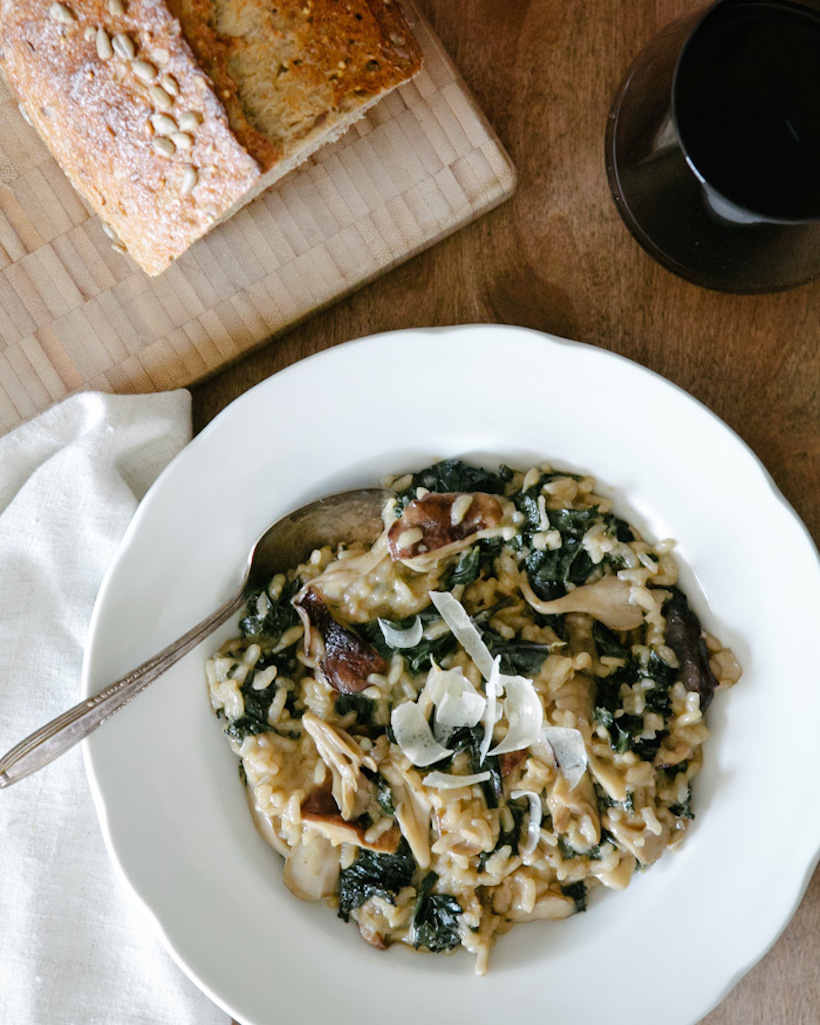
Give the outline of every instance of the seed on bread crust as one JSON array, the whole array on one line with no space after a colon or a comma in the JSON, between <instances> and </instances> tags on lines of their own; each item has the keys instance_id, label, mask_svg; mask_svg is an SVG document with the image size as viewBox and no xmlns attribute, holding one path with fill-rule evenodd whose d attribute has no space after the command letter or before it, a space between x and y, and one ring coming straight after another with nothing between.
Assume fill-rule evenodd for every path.
<instances>
[{"instance_id":1,"label":"seed on bread crust","mask_svg":"<svg viewBox=\"0 0 820 1025\"><path fill-rule=\"evenodd\" d=\"M155 153L161 156L168 158L172 157L176 151L176 145L169 139L159 136L152 140L152 147Z\"/></svg>"},{"instance_id":2,"label":"seed on bread crust","mask_svg":"<svg viewBox=\"0 0 820 1025\"><path fill-rule=\"evenodd\" d=\"M149 84L154 81L157 75L157 71L153 64L147 61L141 59L137 59L132 62L132 69L137 78L147 84Z\"/></svg>"},{"instance_id":3,"label":"seed on bread crust","mask_svg":"<svg viewBox=\"0 0 820 1025\"><path fill-rule=\"evenodd\" d=\"M107 60L111 58L114 52L111 41L105 29L101 25L96 32L96 47L97 53L101 60Z\"/></svg>"},{"instance_id":4,"label":"seed on bread crust","mask_svg":"<svg viewBox=\"0 0 820 1025\"><path fill-rule=\"evenodd\" d=\"M72 25L76 23L77 19L72 10L62 3L55 2L50 5L48 11L49 17L56 22L66 25Z\"/></svg>"},{"instance_id":5,"label":"seed on bread crust","mask_svg":"<svg viewBox=\"0 0 820 1025\"><path fill-rule=\"evenodd\" d=\"M135 45L128 35L124 33L118 33L113 37L112 44L115 53L122 58L129 60L133 60L136 53Z\"/></svg>"},{"instance_id":6,"label":"seed on bread crust","mask_svg":"<svg viewBox=\"0 0 820 1025\"><path fill-rule=\"evenodd\" d=\"M153 113L149 119L155 133L161 136L172 136L177 130L177 124L172 116L161 113Z\"/></svg>"},{"instance_id":7,"label":"seed on bread crust","mask_svg":"<svg viewBox=\"0 0 820 1025\"><path fill-rule=\"evenodd\" d=\"M165 90L161 85L152 85L149 90L149 96L155 107L162 111L168 111L173 105L173 99Z\"/></svg>"},{"instance_id":8,"label":"seed on bread crust","mask_svg":"<svg viewBox=\"0 0 820 1025\"><path fill-rule=\"evenodd\" d=\"M181 195L188 195L196 185L198 181L198 174L195 167L188 165L184 169L181 187L180 189Z\"/></svg>"}]
</instances>

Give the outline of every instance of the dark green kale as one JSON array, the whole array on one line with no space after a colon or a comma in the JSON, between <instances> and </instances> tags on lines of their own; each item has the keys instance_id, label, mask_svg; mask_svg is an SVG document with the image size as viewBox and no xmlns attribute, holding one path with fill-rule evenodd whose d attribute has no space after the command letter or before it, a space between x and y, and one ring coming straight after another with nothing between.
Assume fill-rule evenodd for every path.
<instances>
[{"instance_id":1,"label":"dark green kale","mask_svg":"<svg viewBox=\"0 0 820 1025\"><path fill-rule=\"evenodd\" d=\"M634 812L634 793L628 792L624 801L618 801L614 799L601 788L596 786L597 801L600 812L607 808L618 808L630 812Z\"/></svg>"},{"instance_id":2,"label":"dark green kale","mask_svg":"<svg viewBox=\"0 0 820 1025\"><path fill-rule=\"evenodd\" d=\"M558 835L558 848L563 860L570 860L581 857L584 857L591 861L600 860L604 855L603 847L607 843L617 846L611 834L606 830L602 830L599 843L586 851L579 851L572 847L566 839L562 836Z\"/></svg>"},{"instance_id":3,"label":"dark green kale","mask_svg":"<svg viewBox=\"0 0 820 1025\"><path fill-rule=\"evenodd\" d=\"M359 907L372 896L380 896L393 905L397 893L404 887L410 885L416 866L407 841L403 839L394 855L362 849L354 862L340 873L339 884L339 916L348 922L351 910Z\"/></svg>"},{"instance_id":4,"label":"dark green kale","mask_svg":"<svg viewBox=\"0 0 820 1025\"><path fill-rule=\"evenodd\" d=\"M659 729L653 738L640 737L644 730L643 715L623 714L621 707L620 688L625 684L630 687L642 680L651 680L654 684L645 691L645 709L666 719L670 710L670 689L678 675L654 650L637 658L631 650L620 643L616 635L600 623L594 623L593 636L599 656L605 655L625 660L625 664L604 678L597 678L597 692L595 704L595 720L609 730L614 750L621 754L631 749L643 760L652 762L668 732Z\"/></svg>"},{"instance_id":5,"label":"dark green kale","mask_svg":"<svg viewBox=\"0 0 820 1025\"><path fill-rule=\"evenodd\" d=\"M586 581L595 567L588 553L582 544L582 537L599 517L598 507L592 507L586 510L558 509L549 511L550 528L560 531L562 539L562 545L555 550L535 549L525 557L524 566L531 588L540 599L549 601L567 594L567 584L581 585ZM538 519L532 521L536 530L541 530L539 513Z\"/></svg>"},{"instance_id":6,"label":"dark green kale","mask_svg":"<svg viewBox=\"0 0 820 1025\"><path fill-rule=\"evenodd\" d=\"M567 593L567 584L579 585L585 583L595 567L582 542L584 535L597 521L602 519L608 532L622 541L634 540L634 535L626 522L611 514L602 514L597 506L582 510L564 508L547 511L550 528L560 531L562 543L556 550L534 550L526 558L524 564L530 584L537 596L543 600L553 600ZM558 475L548 475L534 487L513 498L524 518L521 534L522 542L530 545L533 534L544 530L538 505L538 497L543 481ZM614 568L621 568L621 560L606 554L601 565L611 564Z\"/></svg>"},{"instance_id":7,"label":"dark green kale","mask_svg":"<svg viewBox=\"0 0 820 1025\"><path fill-rule=\"evenodd\" d=\"M462 552L458 560L453 566L446 578L442 583L442 589L450 590L459 585L466 586L474 582L480 574L482 552L480 546L476 544Z\"/></svg>"},{"instance_id":8,"label":"dark green kale","mask_svg":"<svg viewBox=\"0 0 820 1025\"><path fill-rule=\"evenodd\" d=\"M683 802L671 806L670 810L674 815L692 820L696 817L691 807L692 801L692 787L688 784L686 797Z\"/></svg>"},{"instance_id":9,"label":"dark green kale","mask_svg":"<svg viewBox=\"0 0 820 1025\"><path fill-rule=\"evenodd\" d=\"M497 756L486 755L482 764L480 748L484 734L484 726L480 724L474 727L459 727L450 734L446 741L447 747L453 751L453 755L447 760L441 763L441 768L446 769L451 763L456 754L464 750L468 752L471 773L489 771L490 778L481 782L481 788L488 808L496 808L503 792L500 764Z\"/></svg>"},{"instance_id":10,"label":"dark green kale","mask_svg":"<svg viewBox=\"0 0 820 1025\"><path fill-rule=\"evenodd\" d=\"M285 631L299 623L299 617L292 603L292 599L301 587L301 582L297 579L284 587L280 596L275 602L268 599L268 609L262 617L257 614L257 601L262 592L258 590L251 591L247 596L246 607L246 615L239 622L240 630L245 637L258 641L262 638L271 643L276 644Z\"/></svg>"},{"instance_id":11,"label":"dark green kale","mask_svg":"<svg viewBox=\"0 0 820 1025\"><path fill-rule=\"evenodd\" d=\"M438 880L436 872L429 872L420 885L411 925L411 934L415 948L424 947L433 952L439 952L452 949L459 945L460 941L458 922L463 910L457 899L450 894L434 894L430 892Z\"/></svg>"},{"instance_id":12,"label":"dark green kale","mask_svg":"<svg viewBox=\"0 0 820 1025\"><path fill-rule=\"evenodd\" d=\"M629 524L624 520L612 514L606 514L605 518L608 533L622 542L628 543L636 540L635 534Z\"/></svg>"},{"instance_id":13,"label":"dark green kale","mask_svg":"<svg viewBox=\"0 0 820 1025\"><path fill-rule=\"evenodd\" d=\"M560 548L554 550L544 549L531 551L524 559L524 566L530 586L538 598L548 601L564 596L567 592L567 584L579 585L585 583L595 567L591 558L579 539L567 535Z\"/></svg>"},{"instance_id":14,"label":"dark green kale","mask_svg":"<svg viewBox=\"0 0 820 1025\"><path fill-rule=\"evenodd\" d=\"M407 504L415 497L417 489L421 487L429 491L441 493L458 492L482 492L494 494L502 494L506 483L512 478L512 470L502 465L496 473L469 465L458 459L447 459L413 474L409 486L399 493L396 509L400 513Z\"/></svg>"},{"instance_id":15,"label":"dark green kale","mask_svg":"<svg viewBox=\"0 0 820 1025\"><path fill-rule=\"evenodd\" d=\"M256 667L249 672L240 689L244 705L243 715L228 724L224 730L225 734L238 743L250 735L272 732L279 732L268 722L268 717L270 706L279 688L276 679L263 689L255 689L253 685L257 672L273 664L281 662L278 666L281 675L288 675L293 669L293 662L284 655L277 659L272 656L267 658L263 656L257 663ZM286 706L294 718L299 716L292 704L295 695L289 692Z\"/></svg>"},{"instance_id":16,"label":"dark green kale","mask_svg":"<svg viewBox=\"0 0 820 1025\"><path fill-rule=\"evenodd\" d=\"M373 720L375 705L373 700L359 693L353 694L341 694L337 696L334 705L334 709L337 715L341 717L346 716L350 711L354 711L356 715L356 722L361 726L369 728L374 726Z\"/></svg>"},{"instance_id":17,"label":"dark green kale","mask_svg":"<svg viewBox=\"0 0 820 1025\"><path fill-rule=\"evenodd\" d=\"M483 852L479 855L478 866L479 871L483 871L489 858L502 847L509 846L513 856L518 855L520 834L525 811L525 807L515 802L509 802L507 806L513 820L513 824L509 831L501 829L493 851Z\"/></svg>"},{"instance_id":18,"label":"dark green kale","mask_svg":"<svg viewBox=\"0 0 820 1025\"><path fill-rule=\"evenodd\" d=\"M489 629L483 633L483 639L493 657L501 656L500 670L503 674L524 676L532 679L539 673L545 660L550 652L550 645L536 642L509 642Z\"/></svg>"},{"instance_id":19,"label":"dark green kale","mask_svg":"<svg viewBox=\"0 0 820 1025\"><path fill-rule=\"evenodd\" d=\"M557 837L557 846L562 859L565 861L574 859L582 856L581 852L577 851L560 833Z\"/></svg>"},{"instance_id":20,"label":"dark green kale","mask_svg":"<svg viewBox=\"0 0 820 1025\"><path fill-rule=\"evenodd\" d=\"M541 475L535 483L525 491L520 491L513 495L512 499L518 510L524 517L521 529L523 534L528 537L542 529L541 513L538 504L538 499L545 484L557 479L568 477L577 480L581 479L578 475L558 472L548 472ZM553 527L552 518L553 514L551 510L549 516Z\"/></svg>"},{"instance_id":21,"label":"dark green kale","mask_svg":"<svg viewBox=\"0 0 820 1025\"><path fill-rule=\"evenodd\" d=\"M431 639L422 638L418 645L410 648L393 649L386 641L377 620L368 623L356 624L360 635L366 640L384 657L389 660L398 650L405 659L409 670L412 674L418 674L429 669L434 659L439 665L443 658L457 649L457 640L449 630ZM430 605L418 614L424 628L433 621L441 618L434 606ZM411 626L416 617L412 616L398 621L391 621L391 625L400 630L406 629Z\"/></svg>"},{"instance_id":22,"label":"dark green kale","mask_svg":"<svg viewBox=\"0 0 820 1025\"><path fill-rule=\"evenodd\" d=\"M605 656L623 659L627 662L631 657L631 649L621 643L616 633L599 621L595 619L592 629L593 637L599 657Z\"/></svg>"},{"instance_id":23,"label":"dark green kale","mask_svg":"<svg viewBox=\"0 0 820 1025\"><path fill-rule=\"evenodd\" d=\"M573 900L575 907L575 912L579 913L587 910L587 888L584 881L580 881L560 887L563 893L566 896Z\"/></svg>"},{"instance_id":24,"label":"dark green kale","mask_svg":"<svg viewBox=\"0 0 820 1025\"><path fill-rule=\"evenodd\" d=\"M387 814L391 816L395 816L395 809L393 805L392 791L389 783L380 773L376 773L373 780L376 787L377 801L382 810Z\"/></svg>"}]
</instances>

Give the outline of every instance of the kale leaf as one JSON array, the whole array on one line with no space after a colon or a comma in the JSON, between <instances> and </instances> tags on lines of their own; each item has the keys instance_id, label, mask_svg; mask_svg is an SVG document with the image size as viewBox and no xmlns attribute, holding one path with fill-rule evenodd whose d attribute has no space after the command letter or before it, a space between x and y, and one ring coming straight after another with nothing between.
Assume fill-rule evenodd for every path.
<instances>
[{"instance_id":1,"label":"kale leaf","mask_svg":"<svg viewBox=\"0 0 820 1025\"><path fill-rule=\"evenodd\" d=\"M531 551L524 559L524 566L530 586L538 598L548 601L564 596L567 592L567 583L579 585L586 581L594 569L594 564L580 540L568 535L560 548L554 550L544 549Z\"/></svg>"},{"instance_id":2,"label":"kale leaf","mask_svg":"<svg viewBox=\"0 0 820 1025\"><path fill-rule=\"evenodd\" d=\"M399 511L414 497L418 488L424 488L429 491L441 493L458 492L482 492L494 494L503 494L505 484L512 478L512 470L502 465L496 473L469 465L459 459L454 458L438 462L412 475L411 482L399 495L397 506Z\"/></svg>"},{"instance_id":3,"label":"kale leaf","mask_svg":"<svg viewBox=\"0 0 820 1025\"><path fill-rule=\"evenodd\" d=\"M544 643L530 642L509 642L492 631L486 631L483 635L483 639L493 657L501 656L500 670L503 674L514 675L521 675L531 679L537 676L550 652L550 645Z\"/></svg>"},{"instance_id":4,"label":"kale leaf","mask_svg":"<svg viewBox=\"0 0 820 1025\"><path fill-rule=\"evenodd\" d=\"M692 801L692 787L688 784L686 797L683 802L671 806L670 810L674 815L692 820L696 817L691 807Z\"/></svg>"},{"instance_id":5,"label":"kale leaf","mask_svg":"<svg viewBox=\"0 0 820 1025\"><path fill-rule=\"evenodd\" d=\"M519 841L522 823L526 808L514 802L510 802L507 806L512 816L513 824L509 832L501 829L493 851L483 852L479 855L478 866L479 871L483 871L489 858L503 847L507 846L511 847L511 855L516 856L519 850Z\"/></svg>"},{"instance_id":6,"label":"kale leaf","mask_svg":"<svg viewBox=\"0 0 820 1025\"><path fill-rule=\"evenodd\" d=\"M302 585L298 578L284 587L278 599L274 601L268 600L268 609L262 617L256 611L258 598L263 592L257 589L248 593L246 604L246 615L239 621L239 629L245 637L258 640L262 637L269 642L276 643L287 629L299 623L299 617L291 601Z\"/></svg>"},{"instance_id":7,"label":"kale leaf","mask_svg":"<svg viewBox=\"0 0 820 1025\"><path fill-rule=\"evenodd\" d=\"M347 715L350 711L354 711L356 715L356 720L359 725L372 728L375 705L373 700L359 693L355 694L341 694L336 697L334 704L334 712L341 717Z\"/></svg>"},{"instance_id":8,"label":"kale leaf","mask_svg":"<svg viewBox=\"0 0 820 1025\"><path fill-rule=\"evenodd\" d=\"M451 590L458 585L466 586L472 583L478 578L481 567L482 550L478 544L462 552L458 560L453 566L442 586L446 590Z\"/></svg>"},{"instance_id":9,"label":"kale leaf","mask_svg":"<svg viewBox=\"0 0 820 1025\"><path fill-rule=\"evenodd\" d=\"M397 893L404 887L410 885L416 865L406 839L402 840L395 854L382 853L362 849L354 862L340 873L339 884L339 916L348 922L351 910L359 907L372 896L380 896L392 904Z\"/></svg>"},{"instance_id":10,"label":"kale leaf","mask_svg":"<svg viewBox=\"0 0 820 1025\"><path fill-rule=\"evenodd\" d=\"M616 635L597 621L593 627L593 637L599 654L622 659L626 664L605 677L596 679L595 721L606 727L610 734L614 750L621 754L631 749L643 760L652 762L668 732L657 730L654 738L641 738L644 728L643 715L622 714L620 691L622 685L632 686L640 680L652 680L654 685L645 690L645 711L657 713L666 720L670 709L670 689L678 674L654 650L637 658L629 648L621 644Z\"/></svg>"},{"instance_id":11,"label":"kale leaf","mask_svg":"<svg viewBox=\"0 0 820 1025\"><path fill-rule=\"evenodd\" d=\"M497 756L487 755L482 764L480 749L484 734L484 726L480 724L474 727L460 727L454 730L447 739L446 744L454 752L450 759L441 763L443 769L450 765L455 755L464 750L468 751L471 773L489 771L491 777L480 784L488 808L496 808L503 792L500 764Z\"/></svg>"},{"instance_id":12,"label":"kale leaf","mask_svg":"<svg viewBox=\"0 0 820 1025\"><path fill-rule=\"evenodd\" d=\"M562 893L573 900L575 907L575 912L577 913L585 911L587 907L587 888L584 881L579 881L561 887Z\"/></svg>"},{"instance_id":13,"label":"kale leaf","mask_svg":"<svg viewBox=\"0 0 820 1025\"><path fill-rule=\"evenodd\" d=\"M398 650L405 659L409 670L413 675L430 669L433 659L438 663L448 654L456 650L457 640L449 630L431 639L423 638L416 646L409 648L393 649L386 641L377 620L367 623L357 624L359 632L382 656L389 660ZM439 612L431 604L419 614L423 627L440 618ZM399 629L405 629L411 626L416 617L412 616L399 621L391 621L391 625Z\"/></svg>"},{"instance_id":14,"label":"kale leaf","mask_svg":"<svg viewBox=\"0 0 820 1025\"><path fill-rule=\"evenodd\" d=\"M433 952L449 950L459 945L460 939L458 920L463 910L457 899L450 894L432 894L430 891L438 880L436 872L429 872L420 885L412 919L411 932L414 948L424 947Z\"/></svg>"}]
</instances>

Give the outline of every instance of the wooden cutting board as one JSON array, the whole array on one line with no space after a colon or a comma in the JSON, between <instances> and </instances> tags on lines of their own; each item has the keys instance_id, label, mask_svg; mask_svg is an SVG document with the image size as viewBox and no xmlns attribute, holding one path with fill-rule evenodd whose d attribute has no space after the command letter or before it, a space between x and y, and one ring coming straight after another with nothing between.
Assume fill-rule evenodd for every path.
<instances>
[{"instance_id":1,"label":"wooden cutting board","mask_svg":"<svg viewBox=\"0 0 820 1025\"><path fill-rule=\"evenodd\" d=\"M126 257L113 251L97 217L90 213L20 113L5 84L0 79L0 432L5 431L73 392L89 388L118 393L146 392L190 385L438 241L508 198L515 189L516 171L430 27L410 2L404 7L425 55L424 69L413 81L391 94L337 142L319 151L309 162L201 240L159 278L149 278Z\"/></svg>"}]
</instances>

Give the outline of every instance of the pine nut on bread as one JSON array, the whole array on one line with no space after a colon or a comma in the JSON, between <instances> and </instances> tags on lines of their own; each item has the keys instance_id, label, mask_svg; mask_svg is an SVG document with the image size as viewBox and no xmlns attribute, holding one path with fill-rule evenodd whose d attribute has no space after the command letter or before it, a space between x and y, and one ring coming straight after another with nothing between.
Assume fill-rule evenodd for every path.
<instances>
[{"instance_id":1,"label":"pine nut on bread","mask_svg":"<svg viewBox=\"0 0 820 1025\"><path fill-rule=\"evenodd\" d=\"M24 111L76 189L99 216L116 249L129 254L149 275L158 275L199 238L296 166L322 145L338 137L375 102L419 71L422 56L395 0L0 0L0 64Z\"/></svg>"}]
</instances>

